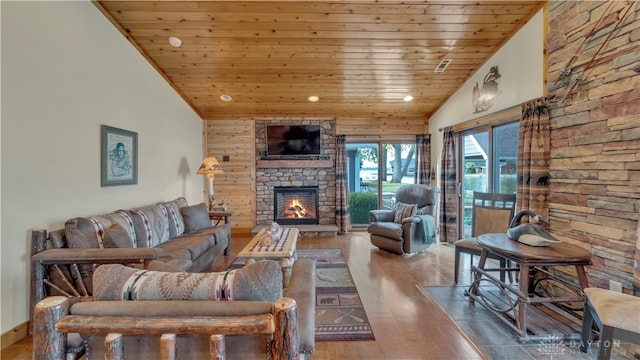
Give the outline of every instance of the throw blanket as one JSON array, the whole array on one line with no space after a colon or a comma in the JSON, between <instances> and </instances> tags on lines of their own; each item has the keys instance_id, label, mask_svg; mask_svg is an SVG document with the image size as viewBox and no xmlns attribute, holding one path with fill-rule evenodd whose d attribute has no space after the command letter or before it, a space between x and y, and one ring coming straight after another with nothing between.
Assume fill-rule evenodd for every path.
<instances>
[{"instance_id":1,"label":"throw blanket","mask_svg":"<svg viewBox=\"0 0 640 360\"><path fill-rule=\"evenodd\" d=\"M415 215L420 218L420 222L417 226L417 230L422 237L422 242L425 244L432 244L434 241L436 233L435 218L430 215Z\"/></svg>"}]
</instances>

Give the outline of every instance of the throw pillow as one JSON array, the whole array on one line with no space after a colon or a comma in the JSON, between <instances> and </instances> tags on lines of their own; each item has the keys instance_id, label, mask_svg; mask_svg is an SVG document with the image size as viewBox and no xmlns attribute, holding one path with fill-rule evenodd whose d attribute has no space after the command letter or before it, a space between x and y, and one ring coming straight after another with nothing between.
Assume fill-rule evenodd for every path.
<instances>
[{"instance_id":1,"label":"throw pillow","mask_svg":"<svg viewBox=\"0 0 640 360\"><path fill-rule=\"evenodd\" d=\"M128 232L120 225L115 223L105 230L103 237L103 248L133 248L133 242Z\"/></svg>"},{"instance_id":2,"label":"throw pillow","mask_svg":"<svg viewBox=\"0 0 640 360\"><path fill-rule=\"evenodd\" d=\"M95 301L116 300L218 300L226 301L237 300L269 301L273 302L282 296L282 271L278 262L270 260L264 260L249 264L242 268L223 272L199 273L173 272L167 272L136 269L119 264L102 265L95 270L93 278L93 296Z\"/></svg>"},{"instance_id":3,"label":"throw pillow","mask_svg":"<svg viewBox=\"0 0 640 360\"><path fill-rule=\"evenodd\" d=\"M417 207L417 211L415 215L432 215L432 206L430 205L426 205L426 206L418 208Z\"/></svg>"},{"instance_id":4,"label":"throw pillow","mask_svg":"<svg viewBox=\"0 0 640 360\"><path fill-rule=\"evenodd\" d=\"M182 215L184 220L185 228L185 233L189 233L208 227L212 226L208 213L207 204L201 203L196 205L184 207L180 209Z\"/></svg>"},{"instance_id":5,"label":"throw pillow","mask_svg":"<svg viewBox=\"0 0 640 360\"><path fill-rule=\"evenodd\" d=\"M398 202L394 213L394 222L398 223L402 223L402 220L406 218L410 217L416 214L417 210L417 204L408 204L400 202Z\"/></svg>"}]
</instances>

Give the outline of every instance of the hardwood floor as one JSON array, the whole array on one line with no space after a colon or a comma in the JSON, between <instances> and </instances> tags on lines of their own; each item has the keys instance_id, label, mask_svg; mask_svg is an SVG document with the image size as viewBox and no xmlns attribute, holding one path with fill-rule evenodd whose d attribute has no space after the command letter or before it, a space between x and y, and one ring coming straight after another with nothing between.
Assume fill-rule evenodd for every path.
<instances>
[{"instance_id":1,"label":"hardwood floor","mask_svg":"<svg viewBox=\"0 0 640 360\"><path fill-rule=\"evenodd\" d=\"M376 337L374 341L316 342L316 352L310 359L487 359L486 355L467 339L450 318L430 299L421 293L417 286L453 284L453 246L441 244L430 247L427 251L407 257L403 257L379 250L370 244L367 232L355 231L338 237L302 238L298 241L298 248L342 248ZM31 338L26 338L2 351L1 359L31 359ZM231 247L232 255L217 262L212 270L223 270L249 240L251 236L239 236L234 234ZM460 283L468 282L468 272L462 272Z\"/></svg>"}]
</instances>

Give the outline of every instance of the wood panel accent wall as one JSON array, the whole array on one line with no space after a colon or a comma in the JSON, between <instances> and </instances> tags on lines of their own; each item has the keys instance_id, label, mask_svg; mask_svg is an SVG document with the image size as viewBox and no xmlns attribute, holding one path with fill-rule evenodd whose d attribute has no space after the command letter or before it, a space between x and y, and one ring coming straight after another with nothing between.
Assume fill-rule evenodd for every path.
<instances>
[{"instance_id":1,"label":"wood panel accent wall","mask_svg":"<svg viewBox=\"0 0 640 360\"><path fill-rule=\"evenodd\" d=\"M626 292L633 288L634 256L638 227L638 211L640 206L640 70L638 55L640 40L640 8L631 2L575 2L553 1L549 7L550 31L548 35L549 63L549 95L554 96L551 112L550 207L551 229L561 240L587 248L592 252L593 265L588 268L591 286L609 288L609 279L621 282Z\"/></svg>"},{"instance_id":2,"label":"wood panel accent wall","mask_svg":"<svg viewBox=\"0 0 640 360\"><path fill-rule=\"evenodd\" d=\"M378 135L382 134L389 135L399 135L408 134L412 135L419 134L426 134L428 130L428 117L426 113L424 118L416 119L404 119L396 118L382 119L378 118L374 119L357 119L341 120L338 118L336 122L336 134L341 135Z\"/></svg>"},{"instance_id":3,"label":"wood panel accent wall","mask_svg":"<svg viewBox=\"0 0 640 360\"><path fill-rule=\"evenodd\" d=\"M255 165L255 123L251 120L218 120L214 121L205 121L205 141L206 153L217 157L223 168L224 174L216 175L214 188L217 201L223 201L228 204L228 209L236 212L231 220L232 230L240 232L250 232L255 225ZM224 156L229 156L229 161L224 161Z\"/></svg>"}]
</instances>

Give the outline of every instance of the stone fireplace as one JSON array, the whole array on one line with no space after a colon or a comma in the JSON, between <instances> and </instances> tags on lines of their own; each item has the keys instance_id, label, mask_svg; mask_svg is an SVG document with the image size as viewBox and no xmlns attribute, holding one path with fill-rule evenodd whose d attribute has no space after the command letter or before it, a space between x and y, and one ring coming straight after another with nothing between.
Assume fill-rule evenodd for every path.
<instances>
[{"instance_id":1,"label":"stone fireplace","mask_svg":"<svg viewBox=\"0 0 640 360\"><path fill-rule=\"evenodd\" d=\"M274 221L282 225L309 224L318 224L318 187L274 187Z\"/></svg>"},{"instance_id":2,"label":"stone fireplace","mask_svg":"<svg viewBox=\"0 0 640 360\"><path fill-rule=\"evenodd\" d=\"M289 187L298 189L307 188L312 188L316 190L315 201L312 212L316 212L314 222L298 222L299 225L335 225L335 204L336 198L335 185L336 181L335 168L335 121L327 120L305 121L256 120L256 154L258 159L256 163L256 225L261 226L268 226L274 221L284 224L275 213L277 198L274 192L276 188ZM288 159L284 160L274 159L262 159L261 155L266 149L266 143L265 128L267 124L317 124L321 126L322 155L314 158Z\"/></svg>"}]
</instances>

